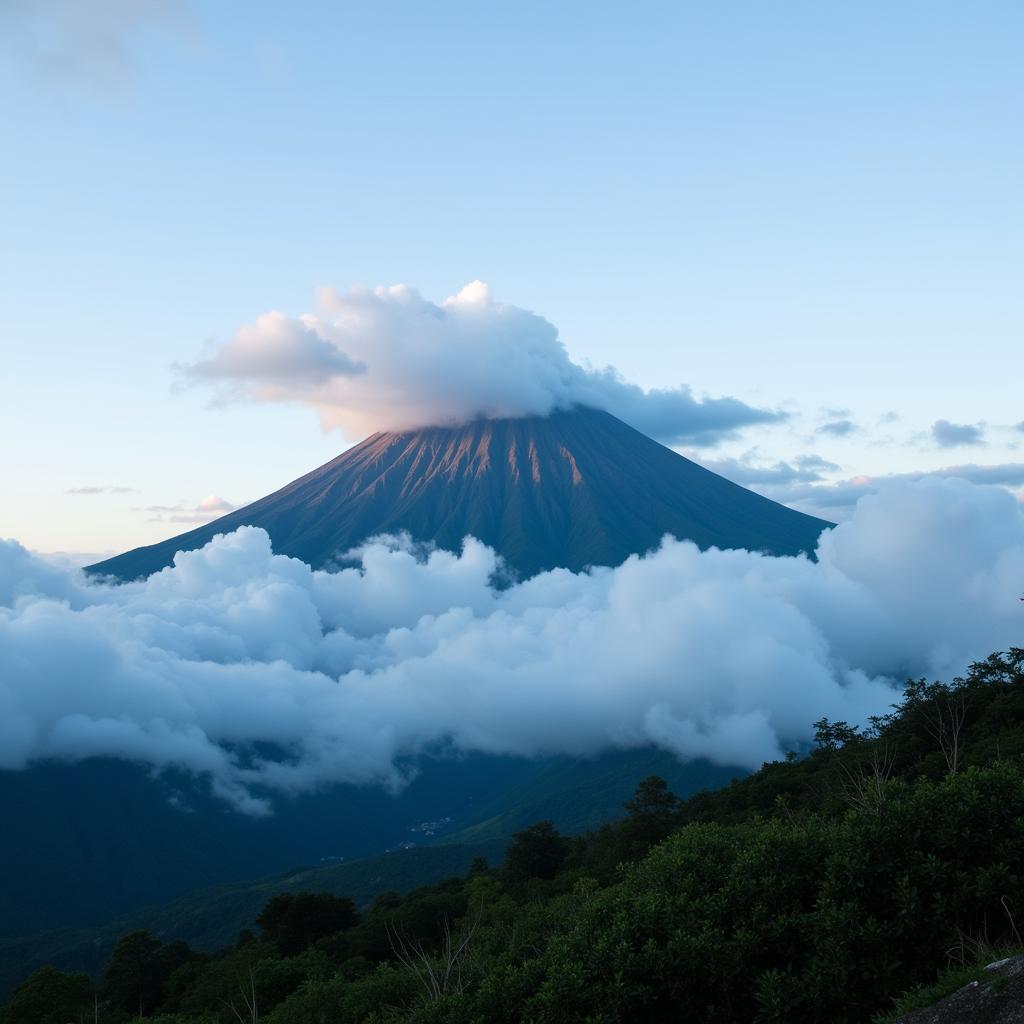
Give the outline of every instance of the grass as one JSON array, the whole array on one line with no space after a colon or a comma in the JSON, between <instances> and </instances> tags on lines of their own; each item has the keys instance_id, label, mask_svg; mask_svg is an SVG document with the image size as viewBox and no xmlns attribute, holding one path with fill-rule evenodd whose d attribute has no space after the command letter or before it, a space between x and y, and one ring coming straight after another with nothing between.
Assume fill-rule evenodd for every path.
<instances>
[{"instance_id":1,"label":"grass","mask_svg":"<svg viewBox=\"0 0 1024 1024\"><path fill-rule=\"evenodd\" d=\"M972 964L951 968L941 973L934 982L913 988L896 999L892 1010L873 1018L873 1024L893 1024L901 1017L914 1011L930 1007L974 981L984 982L996 992L1005 984L1007 979L997 974L986 972L987 965L1002 959L1024 954L1024 949L1012 949L989 953L982 959Z\"/></svg>"}]
</instances>

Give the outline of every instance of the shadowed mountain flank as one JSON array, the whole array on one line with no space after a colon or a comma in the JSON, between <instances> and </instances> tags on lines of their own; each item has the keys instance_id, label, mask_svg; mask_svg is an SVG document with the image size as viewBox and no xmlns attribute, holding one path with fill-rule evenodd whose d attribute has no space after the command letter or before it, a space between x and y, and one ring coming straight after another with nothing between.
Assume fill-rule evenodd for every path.
<instances>
[{"instance_id":1,"label":"shadowed mountain flank","mask_svg":"<svg viewBox=\"0 0 1024 1024\"><path fill-rule=\"evenodd\" d=\"M560 566L576 571L593 565L614 565L656 546L665 534L694 541L698 546L758 550L777 555L813 554L819 533L830 524L768 500L697 465L604 412L579 407L542 417L475 421L459 427L376 434L276 492L204 526L154 545L138 548L90 567L90 571L132 580L171 565L175 552L200 548L216 535L247 524L264 528L272 539L274 551L323 567L373 535L406 531L415 539L456 551L467 534L495 548L522 577Z\"/></svg>"}]
</instances>

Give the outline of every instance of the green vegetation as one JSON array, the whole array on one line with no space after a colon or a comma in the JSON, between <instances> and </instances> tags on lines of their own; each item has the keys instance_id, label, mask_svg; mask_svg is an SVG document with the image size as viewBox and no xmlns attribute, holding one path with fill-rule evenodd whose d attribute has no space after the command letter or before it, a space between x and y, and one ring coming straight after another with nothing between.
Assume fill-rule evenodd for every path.
<instances>
[{"instance_id":1,"label":"green vegetation","mask_svg":"<svg viewBox=\"0 0 1024 1024\"><path fill-rule=\"evenodd\" d=\"M986 967L1002 957L991 953L975 964L957 967L943 972L936 981L916 987L898 998L891 1011L874 1017L874 1024L894 1024L900 1017L913 1011L930 1007L961 989L972 982L983 982L995 991L1001 989L1006 983L1005 977L987 972ZM1020 954L1020 949L1009 949L1002 951L1007 956Z\"/></svg>"},{"instance_id":2,"label":"green vegetation","mask_svg":"<svg viewBox=\"0 0 1024 1024\"><path fill-rule=\"evenodd\" d=\"M207 951L222 946L253 920L285 872L299 883L349 896L362 906L386 888L406 889L465 871L475 855L498 856L516 831L538 820L551 819L562 832L585 832L617 816L639 779L658 773L682 796L723 785L745 771L701 762L682 764L667 751L650 749L610 752L589 760L558 756L539 760L482 754L457 755L442 747L418 758L415 778L398 794L386 795L377 787L340 784L309 794L277 799L273 816L255 819L232 811L183 772L168 771L155 778L142 766L100 758L74 764L44 763L23 771L0 771L0 797L5 829L20 841L0 844L0 877L18 882L0 887L0 1001L34 966L46 962L97 970L119 934L138 929L180 937ZM418 851L402 859L399 879L380 852L414 840ZM441 844L475 848L469 855L429 853L427 848ZM411 826L451 817L431 835ZM83 944L90 954L75 957L73 947ZM101 949L92 949L97 930L102 931ZM110 922L119 922L119 931L110 934Z\"/></svg>"},{"instance_id":3,"label":"green vegetation","mask_svg":"<svg viewBox=\"0 0 1024 1024\"><path fill-rule=\"evenodd\" d=\"M899 1009L942 995L958 978L945 973L952 966L972 969L980 951L1021 946L1015 918L1024 904L1024 648L973 665L966 678L947 684L911 681L900 704L863 733L842 722L818 721L814 752L771 764L724 789L679 800L659 778L646 779L628 802L624 819L580 837L565 837L546 821L518 833L500 869L478 859L464 876L399 894L383 894L360 913L343 897L297 891L269 900L250 931L213 955L135 932L120 939L95 990L87 978L43 967L23 983L0 1015L0 1024L47 1020L151 1021L163 1024L345 1024L359 1022L588 1024L686 1019L714 1022L865 1022L892 1010L901 993L931 985L908 995Z\"/></svg>"}]
</instances>

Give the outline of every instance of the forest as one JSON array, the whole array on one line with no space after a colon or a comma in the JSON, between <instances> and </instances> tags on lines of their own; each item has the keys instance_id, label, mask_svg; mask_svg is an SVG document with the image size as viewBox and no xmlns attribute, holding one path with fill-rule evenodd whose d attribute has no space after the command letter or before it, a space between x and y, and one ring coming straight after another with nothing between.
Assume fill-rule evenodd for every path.
<instances>
[{"instance_id":1,"label":"forest","mask_svg":"<svg viewBox=\"0 0 1024 1024\"><path fill-rule=\"evenodd\" d=\"M395 1021L465 1024L653 1022L683 1018L711 1022L866 1022L887 1020L961 982L984 963L1024 945L1024 649L1015 648L972 665L964 677L947 681L909 680L899 703L864 729L824 718L814 724L814 744L723 788L679 800L656 775L642 781L620 819L585 835L565 836L544 820L517 833L500 865L477 860L466 875L402 894L383 893L365 907L331 893L303 892L276 895L231 946L209 955L140 931L122 936L99 978L44 966L22 982L0 1013L0 1024L127 1024L378 1024Z\"/></svg>"}]
</instances>

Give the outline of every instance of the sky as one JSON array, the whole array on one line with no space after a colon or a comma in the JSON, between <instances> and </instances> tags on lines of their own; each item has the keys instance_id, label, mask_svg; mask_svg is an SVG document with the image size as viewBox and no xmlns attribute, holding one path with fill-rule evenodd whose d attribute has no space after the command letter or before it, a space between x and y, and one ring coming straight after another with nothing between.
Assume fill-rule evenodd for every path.
<instances>
[{"instance_id":1,"label":"sky","mask_svg":"<svg viewBox=\"0 0 1024 1024\"><path fill-rule=\"evenodd\" d=\"M610 365L639 389L679 388L773 414L726 433L664 437L682 452L772 496L841 519L876 479L946 470L1018 489L1024 484L1024 294L1019 277L1024 261L1024 8L1014 2L507 4L320 3L227 5L197 0L9 0L0 11L0 108L5 144L0 169L0 431L0 534L41 552L106 553L157 540L273 490L356 442L373 417L327 416L307 391L253 388L253 377L213 372L272 310L292 327L334 295L313 331L351 357L360 341L372 383L377 349L338 326L356 287L405 285L437 309L473 282L486 282L489 308L532 312L556 329L574 378Z\"/></svg>"}]
</instances>

